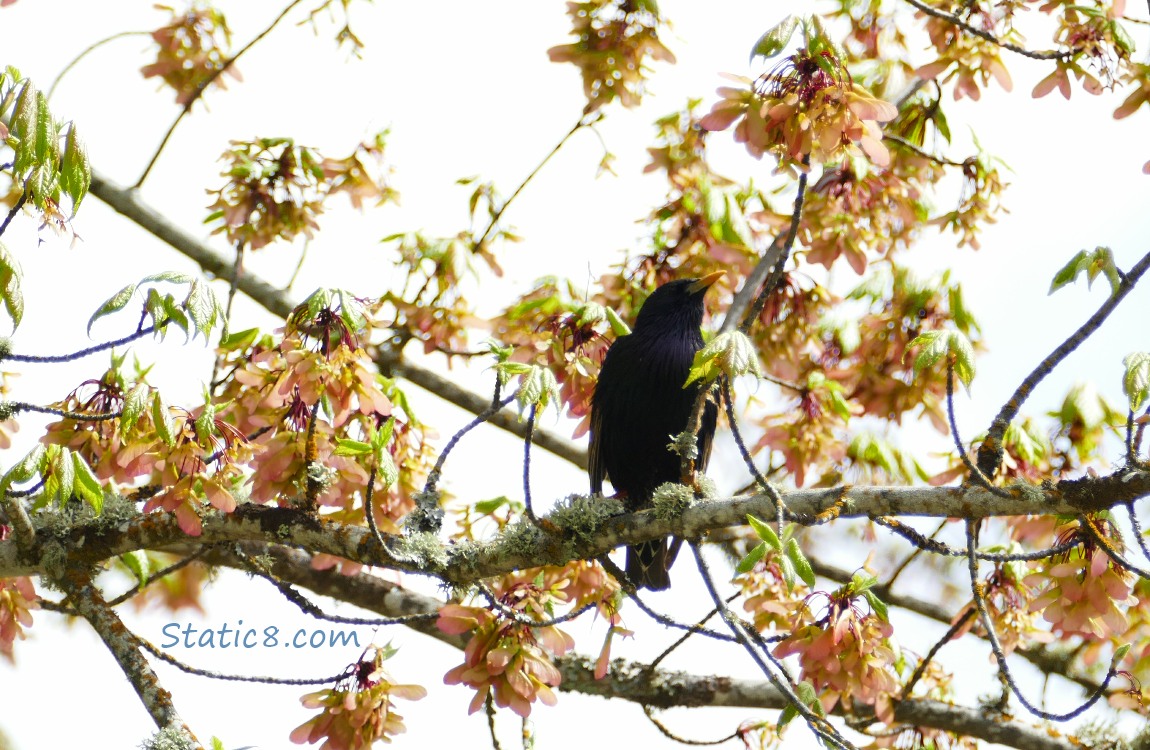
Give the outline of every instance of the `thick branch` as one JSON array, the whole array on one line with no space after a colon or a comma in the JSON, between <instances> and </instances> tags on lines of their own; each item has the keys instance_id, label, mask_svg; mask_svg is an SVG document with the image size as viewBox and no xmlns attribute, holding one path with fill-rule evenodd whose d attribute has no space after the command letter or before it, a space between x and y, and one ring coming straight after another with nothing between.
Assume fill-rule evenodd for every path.
<instances>
[{"instance_id":1,"label":"thick branch","mask_svg":"<svg viewBox=\"0 0 1150 750\"><path fill-rule=\"evenodd\" d=\"M787 705L782 695L767 682L650 669L645 665L616 658L604 679L595 680L595 660L575 655L555 660L562 675L560 690L629 701L658 708L707 706L781 710ZM310 568L308 555L278 546L248 546L244 553L271 557L275 574L283 580L388 617L433 611L443 604L439 600L403 589L369 574L346 576L333 571L318 571ZM907 700L896 706L895 718L900 722L955 732L1025 750L1070 750L1078 746L1048 728L1038 728L969 708L925 700ZM467 638L446 635L427 622L416 622L408 626L462 650ZM243 558L228 552L213 550L207 554L207 560L246 570Z\"/></svg>"},{"instance_id":2,"label":"thick branch","mask_svg":"<svg viewBox=\"0 0 1150 750\"><path fill-rule=\"evenodd\" d=\"M115 210L197 263L205 273L227 281L234 280L234 264L193 236L161 215L141 199L137 191L118 186L98 171L93 170L90 192ZM467 411L478 415L490 405L489 398L467 391L442 376L404 360L401 356L388 356L381 354L375 358L382 371L396 374ZM274 315L286 318L297 303L283 290L278 289L248 271L238 279L238 289ZM586 451L565 438L543 430L536 430L533 441L536 445L584 468L587 464ZM525 435L525 425L509 413L502 413L491 419L491 423L520 437Z\"/></svg>"},{"instance_id":3,"label":"thick branch","mask_svg":"<svg viewBox=\"0 0 1150 750\"><path fill-rule=\"evenodd\" d=\"M159 729L173 729L187 735L197 749L201 747L195 737L176 711L169 692L160 685L158 678L147 661L140 652L136 639L106 602L87 574L72 573L59 580L76 611L89 622L111 652Z\"/></svg>"},{"instance_id":4,"label":"thick branch","mask_svg":"<svg viewBox=\"0 0 1150 750\"><path fill-rule=\"evenodd\" d=\"M651 511L610 517L586 540L563 534L546 534L528 523L515 526L499 537L485 542L435 546L431 538L393 539L389 549L382 548L366 527L323 521L294 510L247 504L230 514L204 509L202 536L193 540L199 543L251 541L278 542L310 551L326 553L373 565L435 576L451 582L464 583L529 567L595 558L615 548L666 537L698 538L715 529L745 524L746 514L772 518L776 505L767 495L748 495L702 502L686 510L678 519L660 519ZM787 508L797 514L814 515L830 510L841 517L913 516L979 518L1014 515L1080 514L1124 504L1150 494L1150 472L1134 471L1105 477L1063 481L1049 490L1035 487L1010 491L1018 497L1003 498L977 487L846 487L818 490L796 490L782 494ZM135 550L164 548L189 542L172 515L154 512L112 527L100 521L75 527L65 540L51 538L43 530L38 536L45 542L65 543L73 563L92 564ZM45 571L41 561L24 559L13 541L0 542L0 577L40 574Z\"/></svg>"}]
</instances>

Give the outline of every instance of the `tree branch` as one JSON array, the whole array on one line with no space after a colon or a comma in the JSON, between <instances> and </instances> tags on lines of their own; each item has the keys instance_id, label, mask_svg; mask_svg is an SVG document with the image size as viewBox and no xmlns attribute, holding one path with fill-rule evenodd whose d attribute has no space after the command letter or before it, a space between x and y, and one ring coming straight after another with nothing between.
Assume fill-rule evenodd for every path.
<instances>
[{"instance_id":1,"label":"tree branch","mask_svg":"<svg viewBox=\"0 0 1150 750\"><path fill-rule=\"evenodd\" d=\"M572 654L555 660L562 677L561 690L612 699L621 699L658 708L687 707L723 707L781 710L788 704L785 698L766 681L742 680L728 677L652 669L644 664L615 658L605 678L595 679L595 659ZM335 598L388 618L437 610L443 601L413 592L369 574L343 575L333 570L312 570L309 555L277 545L245 544L245 554L270 558L275 576L321 595ZM961 733L1024 750L1079 750L1077 745L1048 727L1035 727L974 709L927 700L906 700L896 706L895 717L898 722ZM445 634L428 621L411 621L407 626L460 650L466 646L466 637ZM216 547L205 556L206 561L246 570L242 557Z\"/></svg>"},{"instance_id":2,"label":"tree branch","mask_svg":"<svg viewBox=\"0 0 1150 750\"><path fill-rule=\"evenodd\" d=\"M1063 360L1096 331L1129 293L1150 267L1150 252L1144 256L1121 278L1118 288L1083 325L1046 357L1022 382L997 414L978 452L977 463L979 469L989 478L993 478L1001 461L1002 449L1001 441L1009 425L1033 390Z\"/></svg>"},{"instance_id":3,"label":"tree branch","mask_svg":"<svg viewBox=\"0 0 1150 750\"><path fill-rule=\"evenodd\" d=\"M90 192L118 212L198 264L205 273L230 282L234 279L233 263L193 236L167 219L140 198L137 191L118 186L100 172L93 170ZM395 374L471 413L480 414L490 406L489 399L460 387L443 376L406 361L401 353L380 352L374 359L382 371ZM238 289L274 315L286 318L297 303L286 293L253 274L245 273L237 282ZM565 438L548 431L536 429L533 441L535 445L583 468L587 465L586 450ZM525 425L509 412L500 412L492 417L488 422L522 438L526 435Z\"/></svg>"},{"instance_id":4,"label":"tree branch","mask_svg":"<svg viewBox=\"0 0 1150 750\"><path fill-rule=\"evenodd\" d=\"M326 553L373 565L433 576L452 583L464 583L525 568L595 558L615 548L671 536L692 539L719 528L744 525L747 513L769 518L776 506L769 496L758 494L700 502L676 518L658 518L652 510L610 517L587 539L547 533L524 521L489 541L433 546L426 537L394 540L389 548L381 547L366 527L317 520L293 509L245 504L229 515L210 509L201 510L203 529L201 537L189 538L170 514L151 513L112 525L103 520L75 526L65 540L74 563L91 564L138 549L161 549L194 541L198 543L250 541L280 542L313 552ZM1012 498L1002 498L977 487L854 487L797 490L781 493L786 506L797 515L814 516L829 508L838 508L840 517L905 516L983 518L1014 515L1077 514L1113 507L1150 495L1150 472L1133 471L1101 477L1066 480L1048 489L1030 486L1010 488ZM13 541L0 542L0 577L31 575L45 572L43 561L23 559ZM37 536L50 539L47 530Z\"/></svg>"},{"instance_id":5,"label":"tree branch","mask_svg":"<svg viewBox=\"0 0 1150 750\"><path fill-rule=\"evenodd\" d=\"M77 612L88 621L103 641L118 663L158 728L162 730L174 730L185 735L199 749L201 745L177 713L169 692L162 688L154 671L140 652L136 639L106 602L87 573L70 572L59 580L60 586L64 589Z\"/></svg>"}]
</instances>

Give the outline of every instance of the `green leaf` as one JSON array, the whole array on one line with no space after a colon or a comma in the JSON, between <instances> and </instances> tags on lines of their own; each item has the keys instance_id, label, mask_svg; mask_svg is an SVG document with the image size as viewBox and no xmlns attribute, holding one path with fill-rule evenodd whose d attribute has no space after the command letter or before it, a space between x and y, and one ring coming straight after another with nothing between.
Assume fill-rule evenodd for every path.
<instances>
[{"instance_id":1,"label":"green leaf","mask_svg":"<svg viewBox=\"0 0 1150 750\"><path fill-rule=\"evenodd\" d=\"M16 175L24 175L36 164L35 145L35 131L39 116L39 93L31 81L25 81L15 104L10 126L10 137L15 138L13 170Z\"/></svg>"},{"instance_id":2,"label":"green leaf","mask_svg":"<svg viewBox=\"0 0 1150 750\"><path fill-rule=\"evenodd\" d=\"M1144 352L1133 352L1123 359L1125 370L1123 378L1123 392L1127 395L1131 412L1139 410L1141 406L1150 396L1150 353Z\"/></svg>"},{"instance_id":3,"label":"green leaf","mask_svg":"<svg viewBox=\"0 0 1150 750\"><path fill-rule=\"evenodd\" d=\"M213 292L208 284L200 279L194 279L191 283L189 293L183 304L194 325L195 333L202 333L207 341L210 330L214 327L221 308Z\"/></svg>"},{"instance_id":4,"label":"green leaf","mask_svg":"<svg viewBox=\"0 0 1150 750\"><path fill-rule=\"evenodd\" d=\"M787 587L788 592L793 592L797 577L797 572L790 558L784 555L777 558L784 581Z\"/></svg>"},{"instance_id":5,"label":"green leaf","mask_svg":"<svg viewBox=\"0 0 1150 750\"><path fill-rule=\"evenodd\" d=\"M75 466L72 459L72 452L66 447L61 446L54 457L51 466L51 474L56 480L54 497L59 506L67 503L73 495L76 476Z\"/></svg>"},{"instance_id":6,"label":"green leaf","mask_svg":"<svg viewBox=\"0 0 1150 750\"><path fill-rule=\"evenodd\" d=\"M616 337L631 334L631 329L618 315L615 310L606 307L605 313L612 330Z\"/></svg>"},{"instance_id":7,"label":"green leaf","mask_svg":"<svg viewBox=\"0 0 1150 750\"><path fill-rule=\"evenodd\" d=\"M119 422L119 429L121 437L127 437L146 409L150 389L145 383L137 383L125 395L121 416Z\"/></svg>"},{"instance_id":8,"label":"green leaf","mask_svg":"<svg viewBox=\"0 0 1150 750\"><path fill-rule=\"evenodd\" d=\"M97 514L101 513L105 499L102 485L84 458L77 453L72 452L71 457L74 470L74 492L90 505Z\"/></svg>"},{"instance_id":9,"label":"green leaf","mask_svg":"<svg viewBox=\"0 0 1150 750\"><path fill-rule=\"evenodd\" d=\"M386 450L392 439L395 425L395 417L391 416L384 424L381 428L372 434L370 441L374 454L377 460L381 460L383 455L389 455Z\"/></svg>"},{"instance_id":10,"label":"green leaf","mask_svg":"<svg viewBox=\"0 0 1150 750\"><path fill-rule=\"evenodd\" d=\"M373 446L369 443L359 441L351 439L345 439L341 438L336 440L336 446L334 450L334 455L348 457L368 455L373 454Z\"/></svg>"},{"instance_id":11,"label":"green leaf","mask_svg":"<svg viewBox=\"0 0 1150 750\"><path fill-rule=\"evenodd\" d=\"M1112 658L1112 664L1118 664L1127 654L1130 651L1132 644L1126 643L1116 649Z\"/></svg>"},{"instance_id":12,"label":"green leaf","mask_svg":"<svg viewBox=\"0 0 1150 750\"><path fill-rule=\"evenodd\" d=\"M792 15L788 15L783 21L770 29L759 38L752 49L750 56L751 62L757 57L771 58L783 50L789 42L798 24L798 19Z\"/></svg>"},{"instance_id":13,"label":"green leaf","mask_svg":"<svg viewBox=\"0 0 1150 750\"><path fill-rule=\"evenodd\" d=\"M6 492L14 484L24 482L41 473L45 464L47 456L46 446L38 443L28 454L8 470L0 481L0 493Z\"/></svg>"},{"instance_id":14,"label":"green leaf","mask_svg":"<svg viewBox=\"0 0 1150 750\"><path fill-rule=\"evenodd\" d=\"M767 550L767 542L759 542L737 565L735 570L739 573L745 573L750 571L763 557Z\"/></svg>"},{"instance_id":15,"label":"green leaf","mask_svg":"<svg viewBox=\"0 0 1150 750\"><path fill-rule=\"evenodd\" d=\"M795 693L802 703L819 716L825 715L813 685L807 681L802 681L795 686ZM789 705L781 712L777 726L780 731L785 725L798 716L798 711L794 705Z\"/></svg>"},{"instance_id":16,"label":"green leaf","mask_svg":"<svg viewBox=\"0 0 1150 750\"><path fill-rule=\"evenodd\" d=\"M793 565L795 570L800 578L810 587L814 588L816 581L815 574L811 565L803 553L798 543L795 539L792 538L787 540L784 551L787 558Z\"/></svg>"},{"instance_id":17,"label":"green leaf","mask_svg":"<svg viewBox=\"0 0 1150 750\"><path fill-rule=\"evenodd\" d=\"M91 317L88 322L87 331L89 335L94 322L100 318L118 311L124 308L131 300L139 284L129 284L103 303Z\"/></svg>"},{"instance_id":18,"label":"green leaf","mask_svg":"<svg viewBox=\"0 0 1150 750\"><path fill-rule=\"evenodd\" d=\"M1100 274L1105 276L1111 288L1111 295L1117 294L1121 287L1121 278L1114 260L1112 252L1109 248L1099 246L1092 253L1084 250L1079 251L1066 265L1055 274L1048 294L1052 294L1059 289L1077 280L1078 276L1085 273L1087 277L1088 288L1092 287L1093 282Z\"/></svg>"},{"instance_id":19,"label":"green leaf","mask_svg":"<svg viewBox=\"0 0 1150 750\"><path fill-rule=\"evenodd\" d=\"M219 348L231 351L236 350L247 349L258 339L260 332L259 328L251 328L236 332L230 332L226 335L222 337L219 343Z\"/></svg>"},{"instance_id":20,"label":"green leaf","mask_svg":"<svg viewBox=\"0 0 1150 750\"><path fill-rule=\"evenodd\" d=\"M482 515L490 515L500 508L512 504L507 496L500 496L495 498L476 502L473 507L476 512Z\"/></svg>"},{"instance_id":21,"label":"green leaf","mask_svg":"<svg viewBox=\"0 0 1150 750\"><path fill-rule=\"evenodd\" d=\"M697 380L701 380L704 384L712 382L722 374L730 378L748 374L761 377L757 353L751 340L741 331L736 330L720 334L695 354L684 388Z\"/></svg>"},{"instance_id":22,"label":"green leaf","mask_svg":"<svg viewBox=\"0 0 1150 750\"><path fill-rule=\"evenodd\" d=\"M50 112L46 98L42 92L36 91L37 100L35 129L35 158L38 165L49 167L54 171L58 164L60 156L59 151L58 131Z\"/></svg>"},{"instance_id":23,"label":"green leaf","mask_svg":"<svg viewBox=\"0 0 1150 750\"><path fill-rule=\"evenodd\" d=\"M945 355L953 355L955 372L968 390L975 374L974 353L973 346L965 335L958 331L928 331L921 334L912 341L908 348L922 347L914 361L913 370L916 378L923 369L934 366Z\"/></svg>"},{"instance_id":24,"label":"green leaf","mask_svg":"<svg viewBox=\"0 0 1150 750\"><path fill-rule=\"evenodd\" d=\"M749 513L746 517L748 522L759 538L769 545L774 551L781 551L782 547L780 540L773 529L767 524Z\"/></svg>"},{"instance_id":25,"label":"green leaf","mask_svg":"<svg viewBox=\"0 0 1150 750\"><path fill-rule=\"evenodd\" d=\"M873 591L868 588L863 594L869 604L877 617L884 622L889 622L888 610L887 606Z\"/></svg>"},{"instance_id":26,"label":"green leaf","mask_svg":"<svg viewBox=\"0 0 1150 750\"><path fill-rule=\"evenodd\" d=\"M157 434L168 447L174 447L175 443L174 425L169 408L159 391L153 391L151 412Z\"/></svg>"},{"instance_id":27,"label":"green leaf","mask_svg":"<svg viewBox=\"0 0 1150 750\"><path fill-rule=\"evenodd\" d=\"M84 198L87 194L91 184L91 169L88 156L74 123L69 127L60 172L60 186L72 201L72 215L74 216Z\"/></svg>"},{"instance_id":28,"label":"green leaf","mask_svg":"<svg viewBox=\"0 0 1150 750\"><path fill-rule=\"evenodd\" d=\"M516 396L521 412L529 406L537 405L537 414L546 408L552 401L560 402L560 393L557 381L550 369L536 365L527 365L527 371L520 375L520 385L517 391Z\"/></svg>"},{"instance_id":29,"label":"green leaf","mask_svg":"<svg viewBox=\"0 0 1150 750\"><path fill-rule=\"evenodd\" d=\"M13 322L13 331L19 326L24 313L24 303L21 286L22 278L22 271L17 261L9 253L5 245L0 242L0 297L9 316Z\"/></svg>"},{"instance_id":30,"label":"green leaf","mask_svg":"<svg viewBox=\"0 0 1150 750\"><path fill-rule=\"evenodd\" d=\"M146 584L150 576L151 570L151 565L150 560L145 552L141 550L137 550L121 555L119 559L133 574L136 578L140 589L142 590Z\"/></svg>"},{"instance_id":31,"label":"green leaf","mask_svg":"<svg viewBox=\"0 0 1150 750\"><path fill-rule=\"evenodd\" d=\"M390 453L384 452L378 458L378 474L382 480L385 488L393 485L399 479L399 473L393 458Z\"/></svg>"}]
</instances>

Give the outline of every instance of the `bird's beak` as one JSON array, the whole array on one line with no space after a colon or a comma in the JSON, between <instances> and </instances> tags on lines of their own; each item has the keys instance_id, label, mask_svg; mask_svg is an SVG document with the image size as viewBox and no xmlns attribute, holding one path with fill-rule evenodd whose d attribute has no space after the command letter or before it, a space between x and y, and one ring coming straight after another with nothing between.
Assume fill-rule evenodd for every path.
<instances>
[{"instance_id":1,"label":"bird's beak","mask_svg":"<svg viewBox=\"0 0 1150 750\"><path fill-rule=\"evenodd\" d=\"M725 271L717 271L701 278L696 281L688 287L688 292L693 295L704 291L725 275Z\"/></svg>"}]
</instances>

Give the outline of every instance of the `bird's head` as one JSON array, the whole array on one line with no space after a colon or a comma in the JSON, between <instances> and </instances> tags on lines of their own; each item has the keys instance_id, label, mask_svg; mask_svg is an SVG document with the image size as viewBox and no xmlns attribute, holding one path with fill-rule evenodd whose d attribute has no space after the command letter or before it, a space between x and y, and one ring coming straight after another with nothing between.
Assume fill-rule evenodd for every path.
<instances>
[{"instance_id":1,"label":"bird's head","mask_svg":"<svg viewBox=\"0 0 1150 750\"><path fill-rule=\"evenodd\" d=\"M720 271L697 279L682 279L669 282L655 289L642 306L635 322L634 331L641 332L648 330L685 331L697 332L702 323L704 311L704 299L707 289L725 274Z\"/></svg>"}]
</instances>

